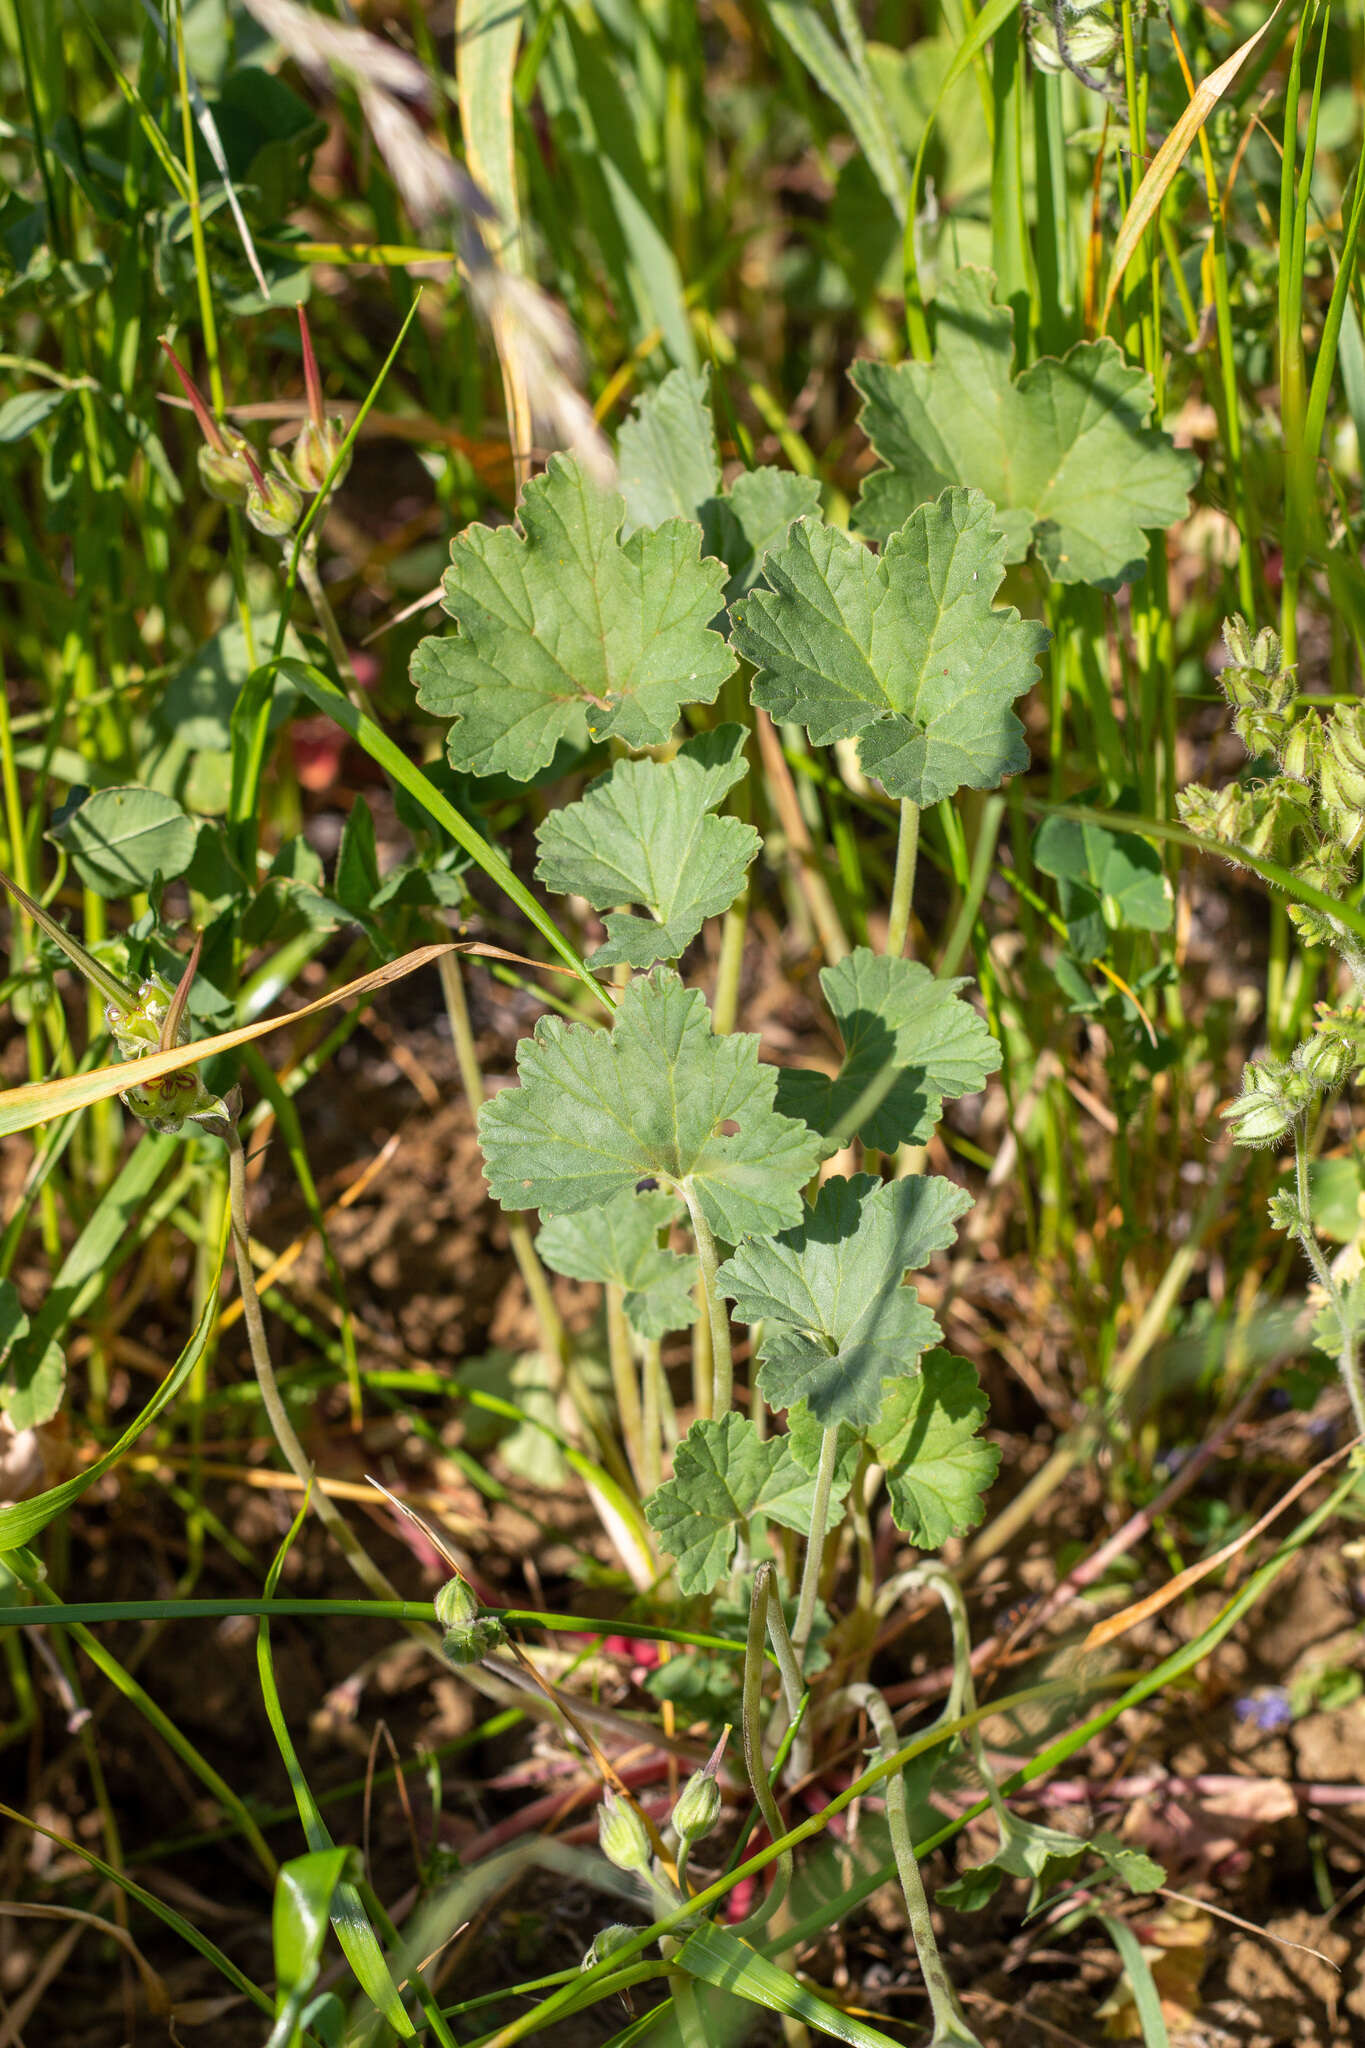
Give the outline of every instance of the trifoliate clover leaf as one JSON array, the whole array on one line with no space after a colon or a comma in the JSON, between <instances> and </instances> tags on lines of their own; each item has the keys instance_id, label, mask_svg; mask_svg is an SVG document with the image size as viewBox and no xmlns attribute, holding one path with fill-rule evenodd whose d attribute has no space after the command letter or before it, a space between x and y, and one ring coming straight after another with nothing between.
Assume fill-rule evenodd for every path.
<instances>
[{"instance_id":1,"label":"trifoliate clover leaf","mask_svg":"<svg viewBox=\"0 0 1365 2048\"><path fill-rule=\"evenodd\" d=\"M618 433L618 486L625 503L625 536L642 527L657 527L670 518L700 519L702 506L721 492L722 476L709 397L709 370L698 376L680 368L672 370L654 389L642 395Z\"/></svg>"},{"instance_id":2,"label":"trifoliate clover leaf","mask_svg":"<svg viewBox=\"0 0 1365 2048\"><path fill-rule=\"evenodd\" d=\"M777 1068L759 1063L756 1035L713 1036L704 997L671 973L660 972L624 990L610 1032L548 1016L518 1048L520 1086L495 1093L480 1110L479 1127L489 1189L504 1208L569 1214L601 1205L648 1179L683 1199L691 1192L711 1228L728 1243L779 1229L801 1218L801 1187L818 1162L818 1143L806 1127L773 1110Z\"/></svg>"},{"instance_id":3,"label":"trifoliate clover leaf","mask_svg":"<svg viewBox=\"0 0 1365 2048\"><path fill-rule=\"evenodd\" d=\"M968 1869L936 1895L939 1902L961 1912L977 1910L988 1901L1006 1875L1030 1880L1031 1888L1028 1910L1032 1913L1053 1877L1071 1867L1090 1846L1086 1839L1026 1821L1007 1811L1000 1819L1001 1845L988 1863Z\"/></svg>"},{"instance_id":4,"label":"trifoliate clover leaf","mask_svg":"<svg viewBox=\"0 0 1365 2048\"><path fill-rule=\"evenodd\" d=\"M678 1213L676 1200L662 1193L635 1194L627 1192L594 1210L549 1219L538 1236L537 1249L547 1265L565 1277L620 1286L624 1291L624 1311L641 1336L652 1339L688 1326L696 1319L697 1309L692 1293L697 1277L697 1260L660 1246L657 1239Z\"/></svg>"},{"instance_id":5,"label":"trifoliate clover leaf","mask_svg":"<svg viewBox=\"0 0 1365 2048\"><path fill-rule=\"evenodd\" d=\"M583 798L552 813L539 828L537 878L555 892L580 894L600 911L629 902L646 905L650 919L617 911L605 918L609 941L592 956L597 967L624 962L639 970L680 956L708 917L726 911L744 886L745 872L761 846L758 832L739 819L713 815L725 794L746 772L743 727L726 724L686 742L670 762L623 761L592 784Z\"/></svg>"},{"instance_id":6,"label":"trifoliate clover leaf","mask_svg":"<svg viewBox=\"0 0 1365 2048\"><path fill-rule=\"evenodd\" d=\"M1000 1052L986 1025L960 994L967 980L938 980L924 965L860 948L820 975L821 985L845 1046L845 1060L833 1080L809 1069L783 1069L778 1079L777 1101L783 1113L800 1118L821 1135L826 1153L835 1152L857 1134L867 1144L891 1152L902 1143L924 1144L938 1121L943 1100L975 1092L1000 1065Z\"/></svg>"},{"instance_id":7,"label":"trifoliate clover leaf","mask_svg":"<svg viewBox=\"0 0 1365 2048\"><path fill-rule=\"evenodd\" d=\"M1000 1461L1000 1450L976 1435L985 1420L987 1403L971 1364L940 1349L925 1355L918 1376L898 1381L887 1390L867 1441L884 1469L894 1524L920 1549L938 1549L947 1538L978 1525L984 1510L983 1496L993 1480Z\"/></svg>"},{"instance_id":8,"label":"trifoliate clover leaf","mask_svg":"<svg viewBox=\"0 0 1365 2048\"><path fill-rule=\"evenodd\" d=\"M817 479L766 467L738 474L730 490L724 493L709 397L709 371L698 377L677 368L641 398L618 436L618 484L626 504L625 535L676 516L701 521L704 555L722 559L730 574L724 590L727 603L749 589L757 577L767 550L780 544L793 520L818 511L820 491Z\"/></svg>"},{"instance_id":9,"label":"trifoliate clover leaf","mask_svg":"<svg viewBox=\"0 0 1365 2048\"><path fill-rule=\"evenodd\" d=\"M1049 817L1034 836L1033 855L1036 866L1058 880L1060 905L1071 949L1081 961L1097 958L1107 947L1109 930L1124 926L1151 931L1169 930L1173 915L1173 893L1156 850L1140 836L1059 817Z\"/></svg>"},{"instance_id":10,"label":"trifoliate clover leaf","mask_svg":"<svg viewBox=\"0 0 1365 2048\"><path fill-rule=\"evenodd\" d=\"M1006 561L1022 561L1032 543L1049 574L1059 581L1113 589L1142 575L1148 558L1144 534L1183 519L1198 465L1150 421L1155 396L1149 375L1126 362L1112 339L1078 343L1062 358L1043 358L1013 380L1013 313L994 303L991 273L967 268L945 282L936 301L936 346L932 363L858 363L850 374L864 401L860 424L886 467L868 477L853 518L854 531L883 540L949 484L971 484L990 498L1007 539Z\"/></svg>"},{"instance_id":11,"label":"trifoliate clover leaf","mask_svg":"<svg viewBox=\"0 0 1365 2048\"><path fill-rule=\"evenodd\" d=\"M815 1481L796 1461L784 1437L760 1439L751 1420L731 1412L722 1419L695 1421L676 1449L674 1475L645 1502L646 1517L666 1552L676 1559L680 1590L688 1596L711 1591L729 1571L737 1541L756 1513L806 1535L810 1531ZM834 1525L840 1510L832 1507L829 1527Z\"/></svg>"},{"instance_id":12,"label":"trifoliate clover leaf","mask_svg":"<svg viewBox=\"0 0 1365 2048\"><path fill-rule=\"evenodd\" d=\"M740 1321L763 1324L759 1385L768 1404L783 1410L804 1399L819 1424L870 1427L882 1408L882 1383L913 1372L923 1353L941 1334L935 1320L902 1277L954 1241L956 1220L971 1203L968 1194L944 1178L911 1176L886 1184L860 1174L826 1181L799 1224L772 1238L747 1242L718 1270L717 1287L733 1301Z\"/></svg>"},{"instance_id":13,"label":"trifoliate clover leaf","mask_svg":"<svg viewBox=\"0 0 1365 2048\"><path fill-rule=\"evenodd\" d=\"M926 807L965 787L990 788L1028 764L1022 726L1009 707L1034 684L1047 630L1010 607L994 608L991 600L1004 574L1005 540L982 493L955 489L916 511L878 556L846 534L807 518L797 523L785 545L767 554L763 571L769 590L757 589L732 607L732 645L757 668L752 697L777 720L803 723L817 745L859 734L861 764L892 794Z\"/></svg>"},{"instance_id":14,"label":"trifoliate clover leaf","mask_svg":"<svg viewBox=\"0 0 1365 2048\"><path fill-rule=\"evenodd\" d=\"M721 565L701 560L698 529L674 520L621 542L622 499L599 489L571 459L553 457L545 475L528 483L520 508L525 535L474 525L452 543L443 602L461 629L452 637L423 639L414 655L411 670L423 708L453 720L447 748L454 767L528 780L551 759L561 738L616 737L635 749L667 741L682 703L711 703L735 663L722 637L708 627L717 610L724 580Z\"/></svg>"}]
</instances>

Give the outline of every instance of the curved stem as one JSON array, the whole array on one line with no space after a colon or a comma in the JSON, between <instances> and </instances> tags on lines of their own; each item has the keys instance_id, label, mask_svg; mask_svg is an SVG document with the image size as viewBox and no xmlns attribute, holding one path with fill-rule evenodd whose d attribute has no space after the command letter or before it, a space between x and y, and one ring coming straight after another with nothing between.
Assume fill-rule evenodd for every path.
<instances>
[{"instance_id":1,"label":"curved stem","mask_svg":"<svg viewBox=\"0 0 1365 2048\"><path fill-rule=\"evenodd\" d=\"M838 1451L838 1425L824 1429L815 1477L810 1530L807 1540L796 1615L792 1633L792 1644L798 1663L803 1663L814 1621Z\"/></svg>"},{"instance_id":2,"label":"curved stem","mask_svg":"<svg viewBox=\"0 0 1365 2048\"><path fill-rule=\"evenodd\" d=\"M904 1773L897 1771L886 1780L887 1817L894 1857L914 1943L932 2010L934 2026L932 2048L982 2048L978 2038L967 2025L939 1949L927 1897L914 1850L909 1818ZM868 1714L882 1758L896 1754L900 1740L892 1715L881 1693L871 1685L848 1688L845 1698L855 1698Z\"/></svg>"},{"instance_id":3,"label":"curved stem","mask_svg":"<svg viewBox=\"0 0 1365 2048\"><path fill-rule=\"evenodd\" d=\"M762 1682L765 1662L764 1651L770 1623L771 1604L776 1600L772 1566L763 1564L755 1571L745 1655L742 1710L742 1731L744 1759L755 1801L773 1843L783 1839L783 1824L771 1789L764 1754L762 1725ZM743 1923L746 1940L778 1911L789 1887L793 1865L791 1851L784 1851L777 1859L775 1880L763 1904ZM783 1655L775 1637L780 1667ZM787 1638L784 1621L780 1637ZM784 1691L789 1682L784 1669Z\"/></svg>"},{"instance_id":4,"label":"curved stem","mask_svg":"<svg viewBox=\"0 0 1365 2048\"><path fill-rule=\"evenodd\" d=\"M274 1373L250 1252L246 1205L245 1155L235 1124L227 1123L222 1132L227 1147L230 1224L245 1327L259 1390L275 1440L292 1472L310 1492L312 1507L340 1548L354 1572L372 1592L382 1599L399 1599L396 1589L372 1559L328 1496L312 1484L315 1474L290 1419Z\"/></svg>"}]
</instances>

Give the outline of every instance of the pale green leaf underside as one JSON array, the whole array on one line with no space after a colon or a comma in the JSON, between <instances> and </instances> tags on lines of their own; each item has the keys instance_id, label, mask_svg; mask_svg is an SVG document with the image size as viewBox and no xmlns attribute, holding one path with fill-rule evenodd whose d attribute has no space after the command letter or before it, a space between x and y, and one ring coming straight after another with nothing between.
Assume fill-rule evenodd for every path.
<instances>
[{"instance_id":1,"label":"pale green leaf underside","mask_svg":"<svg viewBox=\"0 0 1365 2048\"><path fill-rule=\"evenodd\" d=\"M938 1121L943 1100L976 1092L1000 1065L999 1050L984 1022L959 993L967 980L938 980L925 966L858 947L842 962L821 972L821 985L845 1046L845 1059L834 1079L806 1069L784 1069L778 1078L777 1103L783 1114L799 1117L820 1135L829 1154L858 1134L866 1144L891 1153L902 1143L924 1144Z\"/></svg>"},{"instance_id":2,"label":"pale green leaf underside","mask_svg":"<svg viewBox=\"0 0 1365 2048\"><path fill-rule=\"evenodd\" d=\"M986 1416L987 1403L971 1364L941 1349L926 1353L918 1375L887 1388L880 1414L867 1434L873 1453L886 1470L888 1492L894 1523L919 1549L937 1549L952 1534L960 1534L980 1523L984 1509L983 1497L999 1466L1000 1451L976 1435Z\"/></svg>"},{"instance_id":3,"label":"pale green leaf underside","mask_svg":"<svg viewBox=\"0 0 1365 2048\"><path fill-rule=\"evenodd\" d=\"M936 301L935 356L930 363L858 363L850 374L865 403L859 421L886 468L868 477L852 521L857 532L882 540L948 485L969 484L985 492L1007 537L1007 561L1022 561L1032 543L1048 572L1059 581L1115 589L1146 570L1146 533L1183 518L1198 465L1151 422L1153 382L1108 339L1078 343L1062 358L1044 358L1013 379L1013 313L994 303L991 273L965 268L944 283Z\"/></svg>"},{"instance_id":4,"label":"pale green leaf underside","mask_svg":"<svg viewBox=\"0 0 1365 2048\"><path fill-rule=\"evenodd\" d=\"M737 1539L757 1513L806 1535L810 1531L815 1478L798 1464L783 1436L760 1439L751 1421L733 1412L720 1419L694 1422L675 1452L674 1475L645 1502L645 1514L666 1552L677 1561L679 1589L689 1596L711 1591L729 1571ZM840 1512L833 1508L831 1527Z\"/></svg>"},{"instance_id":5,"label":"pale green leaf underside","mask_svg":"<svg viewBox=\"0 0 1365 2048\"><path fill-rule=\"evenodd\" d=\"M968 1193L942 1178L913 1176L885 1183L860 1175L826 1180L799 1225L770 1239L746 1243L719 1270L716 1286L733 1301L739 1321L763 1324L759 1385L769 1405L783 1410L802 1400L821 1426L871 1427L882 1408L882 1383L913 1373L926 1349L940 1337L938 1324L902 1277L954 1241L957 1219L970 1204Z\"/></svg>"},{"instance_id":6,"label":"pale green leaf underside","mask_svg":"<svg viewBox=\"0 0 1365 2048\"><path fill-rule=\"evenodd\" d=\"M732 645L755 666L754 701L778 720L801 722L817 745L859 735L861 765L893 794L925 807L966 787L990 788L1028 764L1022 726L1010 706L1036 682L1038 656L1048 642L1045 627L991 601L1004 573L1005 541L981 492L953 489L915 512L878 555L837 529L803 518L763 564L768 590L758 589L732 606Z\"/></svg>"},{"instance_id":7,"label":"pale green leaf underside","mask_svg":"<svg viewBox=\"0 0 1365 2048\"><path fill-rule=\"evenodd\" d=\"M728 789L746 773L743 727L727 724L686 742L671 762L623 761L591 785L583 798L552 813L539 829L537 878L554 892L582 894L599 911L630 902L645 905L649 918L616 910L606 918L608 942L591 957L597 967L622 962L643 970L660 960L677 960L708 918L729 908L744 885L745 873L761 844L756 830L738 819L713 815Z\"/></svg>"},{"instance_id":8,"label":"pale green leaf underside","mask_svg":"<svg viewBox=\"0 0 1365 2048\"><path fill-rule=\"evenodd\" d=\"M490 1190L503 1207L566 1214L598 1207L650 1178L677 1195L693 1194L714 1231L731 1244L752 1233L766 1234L800 1220L800 1188L818 1161L818 1142L805 1127L773 1110L777 1069L758 1060L758 1038L747 1034L713 1035L704 997L670 973L660 972L625 989L610 1032L548 1016L518 1048L519 1088L498 1091L479 1111L480 1138Z\"/></svg>"},{"instance_id":9,"label":"pale green leaf underside","mask_svg":"<svg viewBox=\"0 0 1365 2048\"><path fill-rule=\"evenodd\" d=\"M692 1293L698 1273L695 1255L680 1255L658 1243L659 1232L673 1222L678 1206L673 1197L660 1193L636 1195L627 1191L601 1207L572 1216L553 1216L542 1228L536 1244L542 1258L555 1272L578 1280L617 1285L623 1289L625 1314L642 1336L652 1339L691 1325L698 1311Z\"/></svg>"},{"instance_id":10,"label":"pale green leaf underside","mask_svg":"<svg viewBox=\"0 0 1365 2048\"><path fill-rule=\"evenodd\" d=\"M520 506L524 538L511 527L472 526L451 544L451 564L443 580L445 606L458 623L456 635L421 641L411 668L422 707L453 720L447 746L453 766L483 775L502 772L525 781L550 761L561 739L617 737L635 749L667 741L683 703L710 703L736 664L722 637L708 627L719 606L724 577L721 564L701 560L698 528L677 519L619 541L624 506L618 495L601 492L570 458L553 457L545 475L528 483Z\"/></svg>"}]
</instances>

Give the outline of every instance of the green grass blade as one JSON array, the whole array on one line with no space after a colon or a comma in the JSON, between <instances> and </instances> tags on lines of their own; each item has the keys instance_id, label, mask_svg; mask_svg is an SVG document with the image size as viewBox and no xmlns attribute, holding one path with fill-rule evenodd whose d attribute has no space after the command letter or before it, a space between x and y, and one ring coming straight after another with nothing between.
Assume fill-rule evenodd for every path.
<instances>
[{"instance_id":1,"label":"green grass blade","mask_svg":"<svg viewBox=\"0 0 1365 2048\"><path fill-rule=\"evenodd\" d=\"M785 40L824 93L838 106L902 227L909 214L910 186L908 171L873 78L860 72L838 46L810 0L769 0L768 13Z\"/></svg>"},{"instance_id":2,"label":"green grass blade","mask_svg":"<svg viewBox=\"0 0 1365 2048\"><path fill-rule=\"evenodd\" d=\"M0 1802L0 1816L35 1833L76 1856L170 1929L206 1959L233 1987L252 2002L269 2019L274 2019L273 2001L239 1969L237 1965L200 1930L171 1907L78 1842L58 1834Z\"/></svg>"},{"instance_id":3,"label":"green grass blade","mask_svg":"<svg viewBox=\"0 0 1365 2048\"><path fill-rule=\"evenodd\" d=\"M351 1969L370 2002L403 2039L416 2038L416 2030L403 2004L355 1884L348 1882L338 1885L332 1903L332 1924ZM262 1616L257 1637L258 1675L267 1716L290 1782L309 1849L317 1853L335 1847L299 1761L283 1711L274 1674L267 1619ZM273 1560L265 1585L266 1598L273 1596L287 1555L309 1507L305 1501Z\"/></svg>"},{"instance_id":4,"label":"green grass blade","mask_svg":"<svg viewBox=\"0 0 1365 2048\"><path fill-rule=\"evenodd\" d=\"M493 846L459 812L374 720L357 709L317 668L285 656L275 665L322 711L345 729L355 741L441 825L507 896L604 1007L613 1008L612 999L550 917Z\"/></svg>"},{"instance_id":5,"label":"green grass blade","mask_svg":"<svg viewBox=\"0 0 1365 2048\"><path fill-rule=\"evenodd\" d=\"M103 1474L113 1468L150 1423L160 1414L188 1379L203 1352L219 1314L218 1294L227 1242L227 1216L206 1290L204 1307L190 1339L164 1381L115 1444L81 1472L33 1498L0 1507L0 1552L16 1549L30 1542L52 1519L74 1503Z\"/></svg>"},{"instance_id":6,"label":"green grass blade","mask_svg":"<svg viewBox=\"0 0 1365 2048\"><path fill-rule=\"evenodd\" d=\"M700 1981L806 2025L853 2048L900 2048L891 2038L807 1990L789 1972L780 1969L729 1930L709 1922L691 1933L675 1957L679 1967Z\"/></svg>"},{"instance_id":7,"label":"green grass blade","mask_svg":"<svg viewBox=\"0 0 1365 2048\"><path fill-rule=\"evenodd\" d=\"M1169 2036L1162 2010L1160 1995L1150 1965L1133 1929L1113 1915L1095 1914L1094 1918L1104 1927L1123 1963L1141 2027L1144 2048L1170 2048Z\"/></svg>"}]
</instances>

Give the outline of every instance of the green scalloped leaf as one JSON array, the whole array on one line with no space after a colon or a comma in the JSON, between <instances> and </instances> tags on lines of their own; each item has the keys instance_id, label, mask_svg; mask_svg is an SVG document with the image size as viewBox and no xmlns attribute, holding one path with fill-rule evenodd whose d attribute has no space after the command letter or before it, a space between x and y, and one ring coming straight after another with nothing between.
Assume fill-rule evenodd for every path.
<instances>
[{"instance_id":1,"label":"green scalloped leaf","mask_svg":"<svg viewBox=\"0 0 1365 2048\"><path fill-rule=\"evenodd\" d=\"M1028 764L1022 726L1010 707L1037 680L1037 658L1048 642L1045 627L991 601L1005 573L1006 544L990 504L979 492L954 489L915 511L878 555L840 531L806 518L795 524L785 545L767 554L762 570L769 589L757 589L731 607L732 646L756 667L753 700L778 720L800 722L817 745L858 735L861 766L891 793L923 807L953 795L960 787L991 788Z\"/></svg>"},{"instance_id":2,"label":"green scalloped leaf","mask_svg":"<svg viewBox=\"0 0 1365 2048\"><path fill-rule=\"evenodd\" d=\"M480 1108L479 1128L489 1189L503 1207L566 1214L595 1208L649 1180L680 1197L692 1192L712 1229L729 1244L799 1221L802 1187L818 1161L818 1143L805 1126L773 1110L777 1068L759 1063L756 1035L713 1035L704 996L663 970L624 989L610 1032L545 1016L518 1049L519 1088L500 1090Z\"/></svg>"},{"instance_id":3,"label":"green scalloped leaf","mask_svg":"<svg viewBox=\"0 0 1365 2048\"><path fill-rule=\"evenodd\" d=\"M1146 534L1185 517L1198 463L1150 421L1154 405L1153 381L1108 338L1078 343L1061 358L1044 358L1013 378L1013 313L994 302L994 277L984 270L962 269L944 282L935 301L935 353L932 362L856 363L850 375L864 402L859 422L885 467L868 476L853 518L854 531L885 540L919 507L953 484L976 486L992 501L1007 543L1006 561L1021 561L1031 546L1054 579L1112 590L1143 575L1147 560Z\"/></svg>"},{"instance_id":4,"label":"green scalloped leaf","mask_svg":"<svg viewBox=\"0 0 1365 2048\"><path fill-rule=\"evenodd\" d=\"M924 1351L942 1335L934 1318L902 1278L955 1240L957 1220L972 1203L969 1194L943 1178L911 1176L885 1183L860 1175L826 1180L799 1225L772 1238L747 1242L718 1270L717 1287L733 1301L739 1321L763 1324L758 1382L768 1404L783 1410L803 1401L821 1426L871 1427L883 1408L883 1384L914 1372Z\"/></svg>"},{"instance_id":5,"label":"green scalloped leaf","mask_svg":"<svg viewBox=\"0 0 1365 2048\"><path fill-rule=\"evenodd\" d=\"M784 1437L759 1438L752 1421L733 1412L720 1419L695 1421L676 1449L673 1475L645 1503L645 1515L665 1551L677 1561L679 1589L688 1596L709 1592L728 1574L740 1535L747 1536L749 1520L758 1514L805 1535L809 1532L814 1498L815 1477L798 1463ZM831 1528L840 1516L841 1506L831 1504Z\"/></svg>"},{"instance_id":6,"label":"green scalloped leaf","mask_svg":"<svg viewBox=\"0 0 1365 2048\"><path fill-rule=\"evenodd\" d=\"M662 1193L638 1195L627 1192L601 1207L572 1216L553 1216L538 1233L537 1248L542 1258L555 1271L569 1278L619 1286L624 1290L624 1311L641 1336L653 1339L687 1327L696 1319L697 1306L692 1294L697 1280L697 1258L659 1246L659 1233L673 1221L679 1209L675 1199Z\"/></svg>"},{"instance_id":7,"label":"green scalloped leaf","mask_svg":"<svg viewBox=\"0 0 1365 2048\"><path fill-rule=\"evenodd\" d=\"M622 761L592 784L582 798L551 813L536 833L540 854L535 876L552 892L581 894L598 910L639 902L651 913L647 918L616 910L605 918L608 941L592 957L595 966L623 963L644 970L661 960L677 960L708 918L727 910L744 886L746 871L762 843L754 828L738 819L713 815L727 792L746 772L743 727L726 724L686 742L670 762Z\"/></svg>"},{"instance_id":8,"label":"green scalloped leaf","mask_svg":"<svg viewBox=\"0 0 1365 2048\"><path fill-rule=\"evenodd\" d=\"M555 456L544 475L527 484L520 509L524 538L514 528L474 525L452 543L443 602L460 629L455 635L421 641L410 669L422 707L453 721L447 743L454 767L527 781L551 760L560 741L616 737L634 749L662 743L671 736L682 703L710 703L736 664L721 635L711 630L725 580L720 564L701 560L699 530L679 519L621 541L624 500L593 485L573 459Z\"/></svg>"},{"instance_id":9,"label":"green scalloped leaf","mask_svg":"<svg viewBox=\"0 0 1365 2048\"><path fill-rule=\"evenodd\" d=\"M988 1408L972 1365L940 1348L926 1354L917 1375L889 1386L874 1425L867 1432L868 1443L885 1470L894 1524L920 1549L937 1549L950 1536L974 1528L982 1519L985 1495L1001 1462L999 1449L978 1437Z\"/></svg>"},{"instance_id":10,"label":"green scalloped leaf","mask_svg":"<svg viewBox=\"0 0 1365 2048\"><path fill-rule=\"evenodd\" d=\"M842 1068L833 1079L808 1069L783 1069L778 1079L777 1102L782 1113L800 1118L821 1135L827 1155L839 1149L857 1134L866 1144L891 1153L902 1143L924 1144L939 1120L943 1100L976 1092L1000 1065L1000 1051L983 1020L959 994L969 981L936 979L924 965L858 947L843 961L820 972L821 986L846 1050Z\"/></svg>"},{"instance_id":11,"label":"green scalloped leaf","mask_svg":"<svg viewBox=\"0 0 1365 2048\"><path fill-rule=\"evenodd\" d=\"M625 504L625 535L643 527L656 527L669 518L701 519L701 507L722 491L722 476L709 397L709 367L698 376L682 368L674 369L656 386L642 394L618 432L618 486Z\"/></svg>"}]
</instances>

